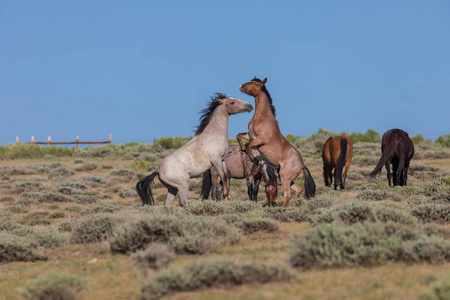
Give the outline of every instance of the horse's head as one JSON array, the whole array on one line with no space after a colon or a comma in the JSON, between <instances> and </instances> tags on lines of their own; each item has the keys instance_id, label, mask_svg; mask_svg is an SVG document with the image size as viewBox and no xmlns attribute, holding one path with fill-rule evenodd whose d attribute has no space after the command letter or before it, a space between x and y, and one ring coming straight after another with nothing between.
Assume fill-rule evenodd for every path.
<instances>
[{"instance_id":1,"label":"horse's head","mask_svg":"<svg viewBox=\"0 0 450 300\"><path fill-rule=\"evenodd\" d=\"M235 98L233 97L225 97L222 95L218 93L218 98L217 96L216 100L220 105L224 105L229 115L235 114L243 112L250 112L253 110L253 106L249 103Z\"/></svg>"},{"instance_id":2,"label":"horse's head","mask_svg":"<svg viewBox=\"0 0 450 300\"><path fill-rule=\"evenodd\" d=\"M266 78L262 81L256 77L251 81L240 85L239 90L242 92L255 97L259 94L267 81L267 78Z\"/></svg>"},{"instance_id":3,"label":"horse's head","mask_svg":"<svg viewBox=\"0 0 450 300\"><path fill-rule=\"evenodd\" d=\"M269 202L272 202L276 200L277 198L277 177L276 175L273 179L273 181L270 181L264 178L264 181L266 185L265 188L266 196Z\"/></svg>"}]
</instances>

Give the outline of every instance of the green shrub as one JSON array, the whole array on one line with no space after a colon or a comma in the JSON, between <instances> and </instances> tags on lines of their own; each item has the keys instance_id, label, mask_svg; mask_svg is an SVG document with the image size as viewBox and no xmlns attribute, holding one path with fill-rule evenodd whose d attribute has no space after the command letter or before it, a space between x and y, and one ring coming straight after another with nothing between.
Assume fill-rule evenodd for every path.
<instances>
[{"instance_id":1,"label":"green shrub","mask_svg":"<svg viewBox=\"0 0 450 300\"><path fill-rule=\"evenodd\" d=\"M191 291L203 288L207 288L223 286L238 285L253 283L264 283L278 281L288 281L294 278L294 274L286 267L282 266L269 266L256 262L250 262L241 264L229 259L208 259L187 264L181 267L168 269L163 271L150 279L142 285L142 299L159 299L164 296L185 291Z\"/></svg>"},{"instance_id":2,"label":"green shrub","mask_svg":"<svg viewBox=\"0 0 450 300\"><path fill-rule=\"evenodd\" d=\"M412 215L423 221L427 222L432 221L437 222L442 224L450 222L450 204L423 204L413 207L412 207L411 211Z\"/></svg>"},{"instance_id":3,"label":"green shrub","mask_svg":"<svg viewBox=\"0 0 450 300\"><path fill-rule=\"evenodd\" d=\"M446 274L448 275L444 276L436 281L425 291L420 294L419 297L420 300L446 300L450 299L450 274Z\"/></svg>"},{"instance_id":4,"label":"green shrub","mask_svg":"<svg viewBox=\"0 0 450 300\"><path fill-rule=\"evenodd\" d=\"M250 216L237 213L237 214L224 215L222 217L227 223L232 224L243 230L244 234L250 234L259 231L271 232L279 230L279 225L277 221L270 219L259 217Z\"/></svg>"},{"instance_id":5,"label":"green shrub","mask_svg":"<svg viewBox=\"0 0 450 300\"><path fill-rule=\"evenodd\" d=\"M132 257L135 260L139 267L149 268L156 269L160 269L167 264L173 260L175 255L173 251L166 244L155 242L157 243L151 243L148 247L141 251L139 251L133 254Z\"/></svg>"},{"instance_id":6,"label":"green shrub","mask_svg":"<svg viewBox=\"0 0 450 300\"><path fill-rule=\"evenodd\" d=\"M82 210L81 213L82 215L86 215L102 213L112 213L119 210L120 208L112 204L103 203L93 207Z\"/></svg>"},{"instance_id":7,"label":"green shrub","mask_svg":"<svg viewBox=\"0 0 450 300\"><path fill-rule=\"evenodd\" d=\"M395 193L384 190L377 189L375 190L364 190L360 193L358 194L356 198L362 200L372 200L379 201L383 200L400 201L402 200L401 196L400 196Z\"/></svg>"},{"instance_id":8,"label":"green shrub","mask_svg":"<svg viewBox=\"0 0 450 300\"><path fill-rule=\"evenodd\" d=\"M137 171L138 170L147 171L152 165L150 161L149 161L151 158L153 161L153 158L146 156L147 159L150 159L148 160L138 160L134 161L131 165L132 168Z\"/></svg>"},{"instance_id":9,"label":"green shrub","mask_svg":"<svg viewBox=\"0 0 450 300\"><path fill-rule=\"evenodd\" d=\"M136 176L136 172L134 170L125 168L121 168L111 171L109 175L112 176L117 176L124 177L133 178Z\"/></svg>"},{"instance_id":10,"label":"green shrub","mask_svg":"<svg viewBox=\"0 0 450 300\"><path fill-rule=\"evenodd\" d=\"M38 191L42 189L43 185L43 183L38 181L26 181L22 182L16 182L14 185L13 192L17 194L20 194L25 192Z\"/></svg>"},{"instance_id":11,"label":"green shrub","mask_svg":"<svg viewBox=\"0 0 450 300\"><path fill-rule=\"evenodd\" d=\"M263 216L267 218L269 218L282 222L300 222L305 221L307 220L304 215L302 209L297 207L290 206L288 207L281 207L265 208L263 212Z\"/></svg>"},{"instance_id":12,"label":"green shrub","mask_svg":"<svg viewBox=\"0 0 450 300\"><path fill-rule=\"evenodd\" d=\"M37 241L28 237L21 236L14 234L8 233L0 230L0 263L6 262L19 261L27 261L44 260L45 256L37 249L39 245Z\"/></svg>"},{"instance_id":13,"label":"green shrub","mask_svg":"<svg viewBox=\"0 0 450 300\"><path fill-rule=\"evenodd\" d=\"M183 137L177 136L179 137L163 137L159 139L154 139L153 143L156 145L160 145L161 146L165 149L177 149L181 147L192 139L192 136L187 137Z\"/></svg>"},{"instance_id":14,"label":"green shrub","mask_svg":"<svg viewBox=\"0 0 450 300\"><path fill-rule=\"evenodd\" d=\"M71 300L76 298L76 294L88 288L87 280L81 277L63 272L51 272L29 282L22 292L22 294L26 299L35 300L57 299L60 300Z\"/></svg>"},{"instance_id":15,"label":"green shrub","mask_svg":"<svg viewBox=\"0 0 450 300\"><path fill-rule=\"evenodd\" d=\"M71 170L67 169L67 167L65 166L60 166L62 167L55 168L49 171L48 175L48 179L60 180L61 179L69 176L75 174L75 172Z\"/></svg>"},{"instance_id":16,"label":"green shrub","mask_svg":"<svg viewBox=\"0 0 450 300\"><path fill-rule=\"evenodd\" d=\"M33 158L42 158L47 155L58 156L56 157L68 156L72 156L74 150L70 148L53 146L49 147L42 147L38 145L34 144L11 144L4 146L0 146L0 160L16 159Z\"/></svg>"},{"instance_id":17,"label":"green shrub","mask_svg":"<svg viewBox=\"0 0 450 300\"><path fill-rule=\"evenodd\" d=\"M128 220L115 228L110 242L111 250L119 253L133 252L137 250L144 249L149 243L158 241L167 242L174 248L177 253L189 253L193 254L197 253L201 254L227 244L233 244L239 241L242 236L239 229L234 226L231 226L223 220L203 217L165 215L141 215Z\"/></svg>"},{"instance_id":18,"label":"green shrub","mask_svg":"<svg viewBox=\"0 0 450 300\"><path fill-rule=\"evenodd\" d=\"M71 243L83 244L103 241L110 237L115 226L122 221L117 217L109 215L94 215L96 216L89 217L82 219L73 227L71 239Z\"/></svg>"},{"instance_id":19,"label":"green shrub","mask_svg":"<svg viewBox=\"0 0 450 300\"><path fill-rule=\"evenodd\" d=\"M301 233L295 234L292 239L292 243L290 247L290 264L295 267L309 268L315 266L323 267L356 266L369 266L393 260L398 260L401 256L401 248L403 241L416 238L416 234L412 230L403 227L397 224L391 223L386 225L378 223L358 223L351 226L340 224L321 224L309 231Z\"/></svg>"},{"instance_id":20,"label":"green shrub","mask_svg":"<svg viewBox=\"0 0 450 300\"><path fill-rule=\"evenodd\" d=\"M391 221L406 224L415 224L416 219L402 210L379 205L375 203L365 202L352 202L345 204L330 208L330 209L321 211L321 214L313 215L310 220L313 225L324 223L340 222L349 225L362 222L373 222L380 221L385 223Z\"/></svg>"},{"instance_id":21,"label":"green shrub","mask_svg":"<svg viewBox=\"0 0 450 300\"><path fill-rule=\"evenodd\" d=\"M450 147L450 134L444 134L446 135L439 136L435 141L436 144L446 147Z\"/></svg>"},{"instance_id":22,"label":"green shrub","mask_svg":"<svg viewBox=\"0 0 450 300\"><path fill-rule=\"evenodd\" d=\"M418 262L416 263L425 262L435 264L450 261L450 242L438 237L433 236L431 237L425 237L415 240L404 242L402 246L402 255L401 260L409 262Z\"/></svg>"},{"instance_id":23,"label":"green shrub","mask_svg":"<svg viewBox=\"0 0 450 300\"><path fill-rule=\"evenodd\" d=\"M188 209L191 214L196 215L205 215L214 216L223 214L240 213L245 213L257 209L259 206L255 203L251 201L244 201L240 200L232 201L222 201L218 202L211 200L204 200L200 201L191 201Z\"/></svg>"},{"instance_id":24,"label":"green shrub","mask_svg":"<svg viewBox=\"0 0 450 300\"><path fill-rule=\"evenodd\" d=\"M80 172L86 172L96 170L98 168L98 164L96 163L85 163L75 168L75 171Z\"/></svg>"},{"instance_id":25,"label":"green shrub","mask_svg":"<svg viewBox=\"0 0 450 300\"><path fill-rule=\"evenodd\" d=\"M103 187L108 185L108 182L104 179L102 177L96 176L83 176L85 177L81 178L81 182L92 187Z\"/></svg>"},{"instance_id":26,"label":"green shrub","mask_svg":"<svg viewBox=\"0 0 450 300\"><path fill-rule=\"evenodd\" d=\"M423 187L422 193L426 196L432 197L435 200L442 200L442 202L445 202L450 203L450 176L446 176L448 177L444 177L437 179L430 183L425 184Z\"/></svg>"},{"instance_id":27,"label":"green shrub","mask_svg":"<svg viewBox=\"0 0 450 300\"><path fill-rule=\"evenodd\" d=\"M66 243L66 238L61 234L60 234L56 228L46 227L44 228L40 228L36 230L35 229L34 235L36 239L39 244L40 245L46 248L52 248L52 249L62 245Z\"/></svg>"},{"instance_id":28,"label":"green shrub","mask_svg":"<svg viewBox=\"0 0 450 300\"><path fill-rule=\"evenodd\" d=\"M137 197L137 194L135 190L130 188L121 188L123 189L119 189L118 193L120 198L130 198Z\"/></svg>"},{"instance_id":29,"label":"green shrub","mask_svg":"<svg viewBox=\"0 0 450 300\"><path fill-rule=\"evenodd\" d=\"M5 231L9 233L21 236L25 236L29 235L33 233L33 229L28 226L24 225L21 224L11 220L5 219L0 219L0 231Z\"/></svg>"}]
</instances>

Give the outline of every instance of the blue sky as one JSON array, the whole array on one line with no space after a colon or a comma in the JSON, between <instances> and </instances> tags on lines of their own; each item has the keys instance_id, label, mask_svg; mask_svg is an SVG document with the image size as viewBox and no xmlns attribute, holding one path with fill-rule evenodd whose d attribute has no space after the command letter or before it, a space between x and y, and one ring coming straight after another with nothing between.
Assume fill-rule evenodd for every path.
<instances>
[{"instance_id":1,"label":"blue sky","mask_svg":"<svg viewBox=\"0 0 450 300\"><path fill-rule=\"evenodd\" d=\"M199 112L214 93L219 92L253 103L253 98L238 91L238 86L256 76L268 78L267 87L273 99L282 133L306 136L322 127L337 132L365 132L369 127L381 133L396 127L433 139L450 132L450 1L140 1L4 1L0 3L0 145L14 143L16 135L23 141L47 139L50 134L53 141L73 141L78 134L81 140L106 140L110 132L116 145L133 141L152 142L154 138L169 136L189 136L198 124ZM253 113L230 116L229 137L245 131Z\"/></svg>"}]
</instances>

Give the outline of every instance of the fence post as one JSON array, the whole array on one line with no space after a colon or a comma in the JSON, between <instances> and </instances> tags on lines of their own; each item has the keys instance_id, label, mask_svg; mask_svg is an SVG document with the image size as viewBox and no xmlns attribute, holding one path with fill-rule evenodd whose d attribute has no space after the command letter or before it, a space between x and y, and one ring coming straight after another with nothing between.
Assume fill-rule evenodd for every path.
<instances>
[{"instance_id":1,"label":"fence post","mask_svg":"<svg viewBox=\"0 0 450 300\"><path fill-rule=\"evenodd\" d=\"M76 149L78 149L79 137L78 135L76 138Z\"/></svg>"},{"instance_id":2,"label":"fence post","mask_svg":"<svg viewBox=\"0 0 450 300\"><path fill-rule=\"evenodd\" d=\"M19 138L20 137L16 136L16 144L19 144Z\"/></svg>"},{"instance_id":3,"label":"fence post","mask_svg":"<svg viewBox=\"0 0 450 300\"><path fill-rule=\"evenodd\" d=\"M51 137L49 135L48 137L47 148L50 146Z\"/></svg>"},{"instance_id":4,"label":"fence post","mask_svg":"<svg viewBox=\"0 0 450 300\"><path fill-rule=\"evenodd\" d=\"M111 134L109 134L109 145L111 145Z\"/></svg>"},{"instance_id":5,"label":"fence post","mask_svg":"<svg viewBox=\"0 0 450 300\"><path fill-rule=\"evenodd\" d=\"M34 144L34 136L32 136L31 139L31 143Z\"/></svg>"}]
</instances>

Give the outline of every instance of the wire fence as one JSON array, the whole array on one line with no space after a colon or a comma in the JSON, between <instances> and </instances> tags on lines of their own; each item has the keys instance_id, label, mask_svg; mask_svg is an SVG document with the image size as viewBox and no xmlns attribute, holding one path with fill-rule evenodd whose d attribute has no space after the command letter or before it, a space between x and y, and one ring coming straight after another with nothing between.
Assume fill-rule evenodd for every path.
<instances>
[{"instance_id":1,"label":"wire fence","mask_svg":"<svg viewBox=\"0 0 450 300\"><path fill-rule=\"evenodd\" d=\"M76 145L76 149L81 144L106 144L111 145L111 134L109 134L109 138L108 141L79 141L79 136L77 136L75 141L71 142L52 142L51 140L51 136L48 136L48 138L47 142L42 142L34 141L34 136L31 137L31 142L25 142L27 143L45 145L47 145L47 147L50 147L50 145ZM19 138L17 135L16 140L16 144L19 144Z\"/></svg>"}]
</instances>

